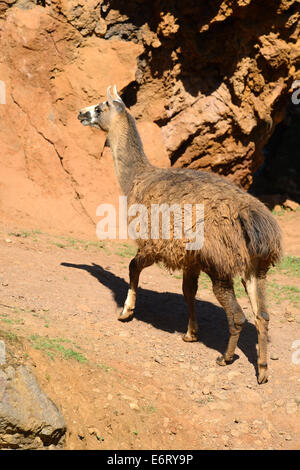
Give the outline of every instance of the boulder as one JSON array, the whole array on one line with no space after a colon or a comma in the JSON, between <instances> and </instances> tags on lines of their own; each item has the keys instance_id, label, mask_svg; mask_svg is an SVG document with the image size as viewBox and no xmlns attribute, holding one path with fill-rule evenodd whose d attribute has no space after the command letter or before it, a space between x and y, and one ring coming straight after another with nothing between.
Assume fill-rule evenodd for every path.
<instances>
[{"instance_id":1,"label":"boulder","mask_svg":"<svg viewBox=\"0 0 300 470\"><path fill-rule=\"evenodd\" d=\"M63 443L66 427L63 416L57 407L45 394L41 389L31 371L25 365L20 365L16 367L9 366L0 368L0 449L36 449L49 448L49 446L54 446L61 447Z\"/></svg>"}]
</instances>

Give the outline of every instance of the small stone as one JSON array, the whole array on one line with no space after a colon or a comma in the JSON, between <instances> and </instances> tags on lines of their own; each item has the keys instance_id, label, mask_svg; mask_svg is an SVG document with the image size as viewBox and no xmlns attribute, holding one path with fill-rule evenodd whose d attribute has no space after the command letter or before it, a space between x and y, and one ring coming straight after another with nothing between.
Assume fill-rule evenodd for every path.
<instances>
[{"instance_id":1,"label":"small stone","mask_svg":"<svg viewBox=\"0 0 300 470\"><path fill-rule=\"evenodd\" d=\"M214 395L217 399L222 400L227 400L227 397L224 391L222 392L218 392L214 393Z\"/></svg>"},{"instance_id":2,"label":"small stone","mask_svg":"<svg viewBox=\"0 0 300 470\"><path fill-rule=\"evenodd\" d=\"M94 435L97 439L98 440L104 440L101 437L101 435L98 429L94 427L90 427L89 426L88 431L90 434L90 435Z\"/></svg>"},{"instance_id":3,"label":"small stone","mask_svg":"<svg viewBox=\"0 0 300 470\"><path fill-rule=\"evenodd\" d=\"M77 307L82 311L83 311L87 313L92 313L92 309L86 305L82 304L81 304Z\"/></svg>"},{"instance_id":4,"label":"small stone","mask_svg":"<svg viewBox=\"0 0 300 470\"><path fill-rule=\"evenodd\" d=\"M299 206L299 204L297 202L290 200L287 199L283 204L283 207L287 209L294 210L292 211L296 210Z\"/></svg>"},{"instance_id":5,"label":"small stone","mask_svg":"<svg viewBox=\"0 0 300 470\"><path fill-rule=\"evenodd\" d=\"M211 374L210 374L208 375L204 378L204 380L205 382L211 384L213 384L215 381L215 375Z\"/></svg>"},{"instance_id":6,"label":"small stone","mask_svg":"<svg viewBox=\"0 0 300 470\"><path fill-rule=\"evenodd\" d=\"M6 243L12 243L12 240L8 238L5 239Z\"/></svg>"},{"instance_id":7,"label":"small stone","mask_svg":"<svg viewBox=\"0 0 300 470\"><path fill-rule=\"evenodd\" d=\"M263 439L268 440L272 439L271 438L271 435L269 431L267 429L263 429L260 433L260 435Z\"/></svg>"},{"instance_id":8,"label":"small stone","mask_svg":"<svg viewBox=\"0 0 300 470\"><path fill-rule=\"evenodd\" d=\"M148 371L144 371L142 375L145 377L153 377L153 374L152 373Z\"/></svg>"},{"instance_id":9,"label":"small stone","mask_svg":"<svg viewBox=\"0 0 300 470\"><path fill-rule=\"evenodd\" d=\"M132 397L125 395L123 395L120 397L124 400L128 401L132 401L134 399Z\"/></svg>"},{"instance_id":10,"label":"small stone","mask_svg":"<svg viewBox=\"0 0 300 470\"><path fill-rule=\"evenodd\" d=\"M291 441L292 439L293 438L289 435L286 435L285 438L286 441Z\"/></svg>"},{"instance_id":11,"label":"small stone","mask_svg":"<svg viewBox=\"0 0 300 470\"><path fill-rule=\"evenodd\" d=\"M94 31L97 36L102 37L104 36L107 30L107 26L105 20L102 18L100 18L96 25L96 26Z\"/></svg>"},{"instance_id":12,"label":"small stone","mask_svg":"<svg viewBox=\"0 0 300 470\"><path fill-rule=\"evenodd\" d=\"M163 427L166 428L168 427L170 419L168 417L164 417L163 420Z\"/></svg>"},{"instance_id":13,"label":"small stone","mask_svg":"<svg viewBox=\"0 0 300 470\"><path fill-rule=\"evenodd\" d=\"M153 48L159 48L161 45L161 41L160 43L159 39L155 39L151 44Z\"/></svg>"},{"instance_id":14,"label":"small stone","mask_svg":"<svg viewBox=\"0 0 300 470\"><path fill-rule=\"evenodd\" d=\"M274 427L272 423L269 421L267 421L267 427L269 432L270 432L274 431Z\"/></svg>"},{"instance_id":15,"label":"small stone","mask_svg":"<svg viewBox=\"0 0 300 470\"><path fill-rule=\"evenodd\" d=\"M130 335L128 332L124 331L122 332L120 332L119 336L125 338L129 337Z\"/></svg>"},{"instance_id":16,"label":"small stone","mask_svg":"<svg viewBox=\"0 0 300 470\"><path fill-rule=\"evenodd\" d=\"M289 305L290 306L287 306L285 310L285 314L284 314L286 318L287 319L291 317L293 320L294 321L295 316L299 314L299 309Z\"/></svg>"},{"instance_id":17,"label":"small stone","mask_svg":"<svg viewBox=\"0 0 300 470\"><path fill-rule=\"evenodd\" d=\"M263 424L262 421L258 420L254 420L253 423L254 426L259 426Z\"/></svg>"},{"instance_id":18,"label":"small stone","mask_svg":"<svg viewBox=\"0 0 300 470\"><path fill-rule=\"evenodd\" d=\"M287 414L293 414L297 412L297 403L295 402L288 402L286 405L286 410Z\"/></svg>"},{"instance_id":19,"label":"small stone","mask_svg":"<svg viewBox=\"0 0 300 470\"><path fill-rule=\"evenodd\" d=\"M270 358L270 359L275 360L279 360L279 356L275 353L271 353Z\"/></svg>"},{"instance_id":20,"label":"small stone","mask_svg":"<svg viewBox=\"0 0 300 470\"><path fill-rule=\"evenodd\" d=\"M255 440L254 443L257 447L260 447L262 445L262 441L258 440Z\"/></svg>"},{"instance_id":21,"label":"small stone","mask_svg":"<svg viewBox=\"0 0 300 470\"><path fill-rule=\"evenodd\" d=\"M232 405L229 403L225 401L222 401L218 402L211 402L207 405L209 410L221 410L228 411L232 410Z\"/></svg>"},{"instance_id":22,"label":"small stone","mask_svg":"<svg viewBox=\"0 0 300 470\"><path fill-rule=\"evenodd\" d=\"M204 387L202 391L202 394L205 395L209 395L211 393L209 387Z\"/></svg>"},{"instance_id":23,"label":"small stone","mask_svg":"<svg viewBox=\"0 0 300 470\"><path fill-rule=\"evenodd\" d=\"M8 366L7 368L6 366L5 372L8 378L8 380L13 380L15 376L15 370L12 366Z\"/></svg>"},{"instance_id":24,"label":"small stone","mask_svg":"<svg viewBox=\"0 0 300 470\"><path fill-rule=\"evenodd\" d=\"M241 423L238 428L240 432L244 434L248 432L248 424L246 423Z\"/></svg>"},{"instance_id":25,"label":"small stone","mask_svg":"<svg viewBox=\"0 0 300 470\"><path fill-rule=\"evenodd\" d=\"M157 363L163 365L163 362L160 358L156 357L155 356L154 361Z\"/></svg>"},{"instance_id":26,"label":"small stone","mask_svg":"<svg viewBox=\"0 0 300 470\"><path fill-rule=\"evenodd\" d=\"M129 404L129 407L134 410L138 410L136 411L140 410L140 409L137 403L133 402Z\"/></svg>"},{"instance_id":27,"label":"small stone","mask_svg":"<svg viewBox=\"0 0 300 470\"><path fill-rule=\"evenodd\" d=\"M230 390L231 388L232 387L228 384L224 384L224 386L223 384L221 388L224 390Z\"/></svg>"},{"instance_id":28,"label":"small stone","mask_svg":"<svg viewBox=\"0 0 300 470\"><path fill-rule=\"evenodd\" d=\"M280 407L284 405L284 400L280 399L281 400L277 400L275 403L276 406Z\"/></svg>"},{"instance_id":29,"label":"small stone","mask_svg":"<svg viewBox=\"0 0 300 470\"><path fill-rule=\"evenodd\" d=\"M241 374L235 371L230 371L227 375L229 381L232 381L235 377L239 377L240 375Z\"/></svg>"}]
</instances>

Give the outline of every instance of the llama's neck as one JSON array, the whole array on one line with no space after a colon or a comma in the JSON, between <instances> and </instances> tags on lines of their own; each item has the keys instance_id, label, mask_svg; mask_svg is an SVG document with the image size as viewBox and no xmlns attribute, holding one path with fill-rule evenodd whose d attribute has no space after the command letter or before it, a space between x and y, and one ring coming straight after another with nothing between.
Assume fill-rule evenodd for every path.
<instances>
[{"instance_id":1,"label":"llama's neck","mask_svg":"<svg viewBox=\"0 0 300 470\"><path fill-rule=\"evenodd\" d=\"M108 137L113 156L117 177L122 190L126 196L129 192L136 175L151 165L144 152L142 143L133 118L130 114L126 112L116 126L109 132Z\"/></svg>"}]
</instances>

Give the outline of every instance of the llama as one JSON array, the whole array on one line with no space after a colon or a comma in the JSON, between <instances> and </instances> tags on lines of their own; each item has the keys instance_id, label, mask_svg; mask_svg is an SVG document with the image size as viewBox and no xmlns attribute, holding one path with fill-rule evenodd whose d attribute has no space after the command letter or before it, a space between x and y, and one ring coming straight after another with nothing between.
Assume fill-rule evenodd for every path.
<instances>
[{"instance_id":1,"label":"llama","mask_svg":"<svg viewBox=\"0 0 300 470\"><path fill-rule=\"evenodd\" d=\"M266 274L269 268L280 260L282 251L281 232L278 224L264 204L221 176L197 170L174 168L158 168L153 166L146 157L134 119L128 112L114 85L112 97L109 86L107 90L107 100L97 105L82 109L77 117L83 125L96 127L106 132L113 158L118 180L123 193L128 199L128 204L142 204L148 208L153 204L192 204L201 203L204 207L204 243L201 249L187 250L184 239L142 238L137 239L138 250L136 256L129 263L129 289L123 310L118 319L125 322L133 316L140 273L146 267L158 262L162 263L170 270L183 270L182 290L187 303L189 316L187 331L182 340L189 342L196 341L198 328L195 309L195 299L200 271L206 272L211 279L214 295L226 312L230 333L226 352L217 358L217 363L222 366L232 363L239 336L246 319L235 295L233 284L234 277L240 275L253 310L258 337L258 383L266 383L268 378L267 349L269 316L267 312L265 297ZM195 227L195 217L192 222Z\"/></svg>"}]
</instances>

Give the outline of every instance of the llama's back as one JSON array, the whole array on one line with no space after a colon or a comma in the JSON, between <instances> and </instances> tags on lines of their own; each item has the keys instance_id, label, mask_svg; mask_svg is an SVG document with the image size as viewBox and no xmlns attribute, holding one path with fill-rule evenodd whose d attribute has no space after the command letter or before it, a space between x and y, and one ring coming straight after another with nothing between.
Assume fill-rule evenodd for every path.
<instances>
[{"instance_id":1,"label":"llama's back","mask_svg":"<svg viewBox=\"0 0 300 470\"><path fill-rule=\"evenodd\" d=\"M195 264L199 265L203 271L213 273L221 277L232 277L238 274L242 275L247 271L251 271L255 259L267 267L279 261L281 254L281 231L276 221L268 209L258 200L224 178L213 174L199 171L183 169L159 169L153 167L153 170L143 173L137 177L129 197L129 204L138 203L143 204L147 207L150 214L152 204L178 204L182 207L186 204L204 204L204 243L200 250L186 250L187 239L175 239L172 229L170 239L151 239L150 215L148 221L148 240L137 240L139 247L156 262L161 261L171 270L181 269L188 265ZM196 219L194 218L191 229L194 233L196 227Z\"/></svg>"}]
</instances>

